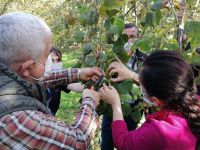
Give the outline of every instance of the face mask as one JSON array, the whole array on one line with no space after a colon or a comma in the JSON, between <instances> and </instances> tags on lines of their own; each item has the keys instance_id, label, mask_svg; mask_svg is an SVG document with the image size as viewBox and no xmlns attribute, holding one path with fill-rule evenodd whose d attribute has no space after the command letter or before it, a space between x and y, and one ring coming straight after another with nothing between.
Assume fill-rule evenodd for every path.
<instances>
[{"instance_id":1,"label":"face mask","mask_svg":"<svg viewBox=\"0 0 200 150\"><path fill-rule=\"evenodd\" d=\"M44 76L49 76L47 75L51 72L52 64L52 60L51 55L49 55L45 64L45 69Z\"/></svg>"},{"instance_id":2,"label":"face mask","mask_svg":"<svg viewBox=\"0 0 200 150\"><path fill-rule=\"evenodd\" d=\"M145 94L143 89L141 85L140 86L140 87L142 95L143 101L145 102L150 106L154 106L156 105L152 102L145 96L147 94Z\"/></svg>"},{"instance_id":3,"label":"face mask","mask_svg":"<svg viewBox=\"0 0 200 150\"><path fill-rule=\"evenodd\" d=\"M63 63L62 62L58 62L56 63L52 63L51 70L51 71L55 71L62 70L63 66Z\"/></svg>"},{"instance_id":4,"label":"face mask","mask_svg":"<svg viewBox=\"0 0 200 150\"><path fill-rule=\"evenodd\" d=\"M40 65L45 66L44 76L43 76L39 78L36 78L29 75L28 76L32 79L38 82L41 82L43 79L45 75L46 76L51 72L52 60L50 55L49 55L46 62L45 61L45 65L42 64L38 62L33 60L36 64Z\"/></svg>"},{"instance_id":5,"label":"face mask","mask_svg":"<svg viewBox=\"0 0 200 150\"><path fill-rule=\"evenodd\" d=\"M131 42L127 42L126 44L125 42L124 49L126 51L130 51L131 50L131 46L134 44Z\"/></svg>"}]
</instances>

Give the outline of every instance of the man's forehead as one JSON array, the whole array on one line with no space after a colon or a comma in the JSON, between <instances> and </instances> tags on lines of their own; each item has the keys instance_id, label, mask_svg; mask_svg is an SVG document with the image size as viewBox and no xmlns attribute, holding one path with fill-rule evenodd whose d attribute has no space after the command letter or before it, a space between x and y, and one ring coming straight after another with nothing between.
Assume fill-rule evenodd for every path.
<instances>
[{"instance_id":1,"label":"man's forehead","mask_svg":"<svg viewBox=\"0 0 200 150\"><path fill-rule=\"evenodd\" d=\"M135 34L133 33L137 32L137 28L136 27L132 27L130 28L124 29L124 33L128 35Z\"/></svg>"}]
</instances>

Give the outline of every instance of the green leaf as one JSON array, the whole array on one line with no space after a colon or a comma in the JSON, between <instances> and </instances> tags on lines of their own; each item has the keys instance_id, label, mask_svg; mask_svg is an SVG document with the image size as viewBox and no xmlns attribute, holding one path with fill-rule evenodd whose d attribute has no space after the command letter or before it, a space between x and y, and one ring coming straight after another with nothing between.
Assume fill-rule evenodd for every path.
<instances>
[{"instance_id":1,"label":"green leaf","mask_svg":"<svg viewBox=\"0 0 200 150\"><path fill-rule=\"evenodd\" d=\"M198 34L200 31L200 21L187 21L185 24L184 30L185 28L185 33L189 36L195 36L197 32Z\"/></svg>"},{"instance_id":2,"label":"green leaf","mask_svg":"<svg viewBox=\"0 0 200 150\"><path fill-rule=\"evenodd\" d=\"M160 10L157 10L155 14L156 18L156 20L157 26L159 24L162 18L162 14Z\"/></svg>"},{"instance_id":3,"label":"green leaf","mask_svg":"<svg viewBox=\"0 0 200 150\"><path fill-rule=\"evenodd\" d=\"M141 11L140 9L139 17L141 18L146 16L146 13L147 9L144 5L144 7L142 7Z\"/></svg>"},{"instance_id":4,"label":"green leaf","mask_svg":"<svg viewBox=\"0 0 200 150\"><path fill-rule=\"evenodd\" d=\"M99 11L99 16L101 17L105 17L107 14L107 8L103 5L101 5Z\"/></svg>"},{"instance_id":5,"label":"green leaf","mask_svg":"<svg viewBox=\"0 0 200 150\"><path fill-rule=\"evenodd\" d=\"M133 84L132 91L129 93L132 95L132 99L135 100L141 99L141 91L140 87L135 84Z\"/></svg>"},{"instance_id":6,"label":"green leaf","mask_svg":"<svg viewBox=\"0 0 200 150\"><path fill-rule=\"evenodd\" d=\"M197 54L194 50L190 50L188 51L187 51L183 53L182 54L184 58L189 62L187 63L198 65L200 65L200 58L199 54Z\"/></svg>"},{"instance_id":7,"label":"green leaf","mask_svg":"<svg viewBox=\"0 0 200 150\"><path fill-rule=\"evenodd\" d=\"M163 0L159 0L153 4L151 8L152 11L156 11L162 9L164 6Z\"/></svg>"},{"instance_id":8,"label":"green leaf","mask_svg":"<svg viewBox=\"0 0 200 150\"><path fill-rule=\"evenodd\" d=\"M121 52L119 51L124 51L124 45L125 43L122 38L119 37L115 43L113 44L113 48L112 49L115 54L119 54Z\"/></svg>"},{"instance_id":9,"label":"green leaf","mask_svg":"<svg viewBox=\"0 0 200 150\"><path fill-rule=\"evenodd\" d=\"M105 20L104 24L104 28L107 30L109 30L110 29L112 24L111 24L110 20Z\"/></svg>"},{"instance_id":10,"label":"green leaf","mask_svg":"<svg viewBox=\"0 0 200 150\"><path fill-rule=\"evenodd\" d=\"M184 27L186 35L188 35L191 42L191 45L194 47L199 46L200 36L200 34L197 33L200 33L200 21L188 21L185 23L185 27Z\"/></svg>"},{"instance_id":11,"label":"green leaf","mask_svg":"<svg viewBox=\"0 0 200 150\"><path fill-rule=\"evenodd\" d=\"M192 62L191 63L193 64L200 65L200 56L198 54L194 53L192 57Z\"/></svg>"},{"instance_id":12,"label":"green leaf","mask_svg":"<svg viewBox=\"0 0 200 150\"><path fill-rule=\"evenodd\" d=\"M134 44L134 48L140 47L139 48L144 51L145 51L149 52L148 51L152 50L152 49L154 42L154 37L146 37L148 38L144 38L140 40L136 41L135 46Z\"/></svg>"},{"instance_id":13,"label":"green leaf","mask_svg":"<svg viewBox=\"0 0 200 150\"><path fill-rule=\"evenodd\" d=\"M87 23L87 13L83 13L85 14L81 14L79 17L79 23L83 26L85 26Z\"/></svg>"},{"instance_id":14,"label":"green leaf","mask_svg":"<svg viewBox=\"0 0 200 150\"><path fill-rule=\"evenodd\" d=\"M96 61L96 60L95 56L87 56L86 61L85 59L85 64L87 67L91 67L95 65Z\"/></svg>"},{"instance_id":15,"label":"green leaf","mask_svg":"<svg viewBox=\"0 0 200 150\"><path fill-rule=\"evenodd\" d=\"M78 9L79 14L87 13L88 12L88 8L82 5L80 5L79 4Z\"/></svg>"},{"instance_id":16,"label":"green leaf","mask_svg":"<svg viewBox=\"0 0 200 150\"><path fill-rule=\"evenodd\" d=\"M178 45L177 41L175 39L173 40L172 40L168 42L169 41L165 42L162 42L162 44L161 49L166 50L177 50L179 48Z\"/></svg>"},{"instance_id":17,"label":"green leaf","mask_svg":"<svg viewBox=\"0 0 200 150\"><path fill-rule=\"evenodd\" d=\"M81 68L81 67L83 63L84 62L80 60L79 59L75 65L74 64L72 68Z\"/></svg>"},{"instance_id":18,"label":"green leaf","mask_svg":"<svg viewBox=\"0 0 200 150\"><path fill-rule=\"evenodd\" d=\"M138 111L137 109L135 110L131 113L131 117L135 122L139 122L141 119L143 114L142 111Z\"/></svg>"},{"instance_id":19,"label":"green leaf","mask_svg":"<svg viewBox=\"0 0 200 150\"><path fill-rule=\"evenodd\" d=\"M104 102L105 101L100 101L100 103L98 107L97 106L96 111L98 115L102 115L105 114L107 116L112 117L112 109L111 105Z\"/></svg>"},{"instance_id":20,"label":"green leaf","mask_svg":"<svg viewBox=\"0 0 200 150\"><path fill-rule=\"evenodd\" d=\"M83 49L83 55L86 56L91 53L94 49L93 45L90 43L89 43L85 45Z\"/></svg>"},{"instance_id":21,"label":"green leaf","mask_svg":"<svg viewBox=\"0 0 200 150\"><path fill-rule=\"evenodd\" d=\"M92 25L92 24L96 24L98 21L98 12L97 14L94 10L90 10L87 15L87 24Z\"/></svg>"},{"instance_id":22,"label":"green leaf","mask_svg":"<svg viewBox=\"0 0 200 150\"><path fill-rule=\"evenodd\" d=\"M122 111L124 116L129 116L131 114L132 110L131 106L127 103L125 101L122 105Z\"/></svg>"},{"instance_id":23,"label":"green leaf","mask_svg":"<svg viewBox=\"0 0 200 150\"><path fill-rule=\"evenodd\" d=\"M116 0L104 0L104 6L109 7L107 8L112 7L116 5Z\"/></svg>"},{"instance_id":24,"label":"green leaf","mask_svg":"<svg viewBox=\"0 0 200 150\"><path fill-rule=\"evenodd\" d=\"M117 55L120 60L124 63L126 64L130 58L131 57L127 55L129 54L124 50L121 50Z\"/></svg>"},{"instance_id":25,"label":"green leaf","mask_svg":"<svg viewBox=\"0 0 200 150\"><path fill-rule=\"evenodd\" d=\"M150 26L155 27L157 23L156 18L156 16L154 12L150 11L146 14L146 23Z\"/></svg>"},{"instance_id":26,"label":"green leaf","mask_svg":"<svg viewBox=\"0 0 200 150\"><path fill-rule=\"evenodd\" d=\"M77 42L79 42L79 43L83 41L85 33L81 31L77 31L75 34L75 39L76 37Z\"/></svg>"},{"instance_id":27,"label":"green leaf","mask_svg":"<svg viewBox=\"0 0 200 150\"><path fill-rule=\"evenodd\" d=\"M112 9L107 11L108 16L112 17L113 16L117 14L117 13L121 11L118 9Z\"/></svg>"},{"instance_id":28,"label":"green leaf","mask_svg":"<svg viewBox=\"0 0 200 150\"><path fill-rule=\"evenodd\" d=\"M99 56L99 61L102 62L106 62L108 58L107 54L103 51L102 51Z\"/></svg>"},{"instance_id":29,"label":"green leaf","mask_svg":"<svg viewBox=\"0 0 200 150\"><path fill-rule=\"evenodd\" d=\"M113 85L117 90L119 93L120 94L126 94L130 92L131 92L133 83L131 80L126 80L124 81L123 81L119 83L113 83Z\"/></svg>"},{"instance_id":30,"label":"green leaf","mask_svg":"<svg viewBox=\"0 0 200 150\"><path fill-rule=\"evenodd\" d=\"M76 22L77 18L73 15L68 15L66 18L67 24L70 25L74 25Z\"/></svg>"},{"instance_id":31,"label":"green leaf","mask_svg":"<svg viewBox=\"0 0 200 150\"><path fill-rule=\"evenodd\" d=\"M127 93L128 94L121 94L120 96L120 100L123 101L128 101L132 100L132 96L131 95Z\"/></svg>"},{"instance_id":32,"label":"green leaf","mask_svg":"<svg viewBox=\"0 0 200 150\"><path fill-rule=\"evenodd\" d=\"M146 24L146 18L142 18L140 24L144 27Z\"/></svg>"},{"instance_id":33,"label":"green leaf","mask_svg":"<svg viewBox=\"0 0 200 150\"><path fill-rule=\"evenodd\" d=\"M114 34L109 31L106 33L106 43L109 44L114 44L115 43L114 38Z\"/></svg>"},{"instance_id":34,"label":"green leaf","mask_svg":"<svg viewBox=\"0 0 200 150\"><path fill-rule=\"evenodd\" d=\"M120 18L116 18L112 26L111 27L111 33L116 34L121 34L123 31L125 27L125 25L124 20L123 20Z\"/></svg>"},{"instance_id":35,"label":"green leaf","mask_svg":"<svg viewBox=\"0 0 200 150\"><path fill-rule=\"evenodd\" d=\"M119 38L117 40L113 45L112 49L113 51L123 63L127 63L130 57L124 49L124 45L128 40L128 39L127 35L123 34L121 34Z\"/></svg>"}]
</instances>

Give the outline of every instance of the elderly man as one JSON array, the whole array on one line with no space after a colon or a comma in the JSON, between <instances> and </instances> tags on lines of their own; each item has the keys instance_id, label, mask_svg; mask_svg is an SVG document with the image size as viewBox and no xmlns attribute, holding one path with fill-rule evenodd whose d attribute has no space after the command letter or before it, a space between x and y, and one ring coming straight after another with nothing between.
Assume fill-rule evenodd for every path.
<instances>
[{"instance_id":1,"label":"elderly man","mask_svg":"<svg viewBox=\"0 0 200 150\"><path fill-rule=\"evenodd\" d=\"M24 13L17 12L15 13L10 13L0 16L0 99L0 149L14 149L18 150L33 149L87 149L94 132L97 127L98 120L98 116L96 115L95 108L99 103L99 95L97 92L88 89L84 91L82 95L83 100L79 111L77 114L74 124L70 126L50 115L45 105L46 103L43 86L54 86L60 84L64 84L78 81L79 79L83 80L87 80L91 79L95 80L99 78L102 74L98 68L69 69L56 73L51 73L46 77L43 78L43 74L49 70L49 66L51 67L47 59L51 48L51 31L44 21L33 15Z\"/></svg>"}]
</instances>

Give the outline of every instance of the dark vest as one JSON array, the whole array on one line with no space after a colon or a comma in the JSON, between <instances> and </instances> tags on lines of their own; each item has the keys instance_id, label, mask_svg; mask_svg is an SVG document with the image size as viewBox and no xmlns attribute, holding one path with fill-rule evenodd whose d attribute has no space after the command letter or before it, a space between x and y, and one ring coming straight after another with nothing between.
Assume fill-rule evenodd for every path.
<instances>
[{"instance_id":1,"label":"dark vest","mask_svg":"<svg viewBox=\"0 0 200 150\"><path fill-rule=\"evenodd\" d=\"M1 63L0 64L0 118L4 116L13 112L27 110L37 110L42 112L48 114L49 112L46 106L46 99L45 92L41 84L37 83L35 84L31 84L27 82L20 78L17 74L12 71L5 65Z\"/></svg>"}]
</instances>

